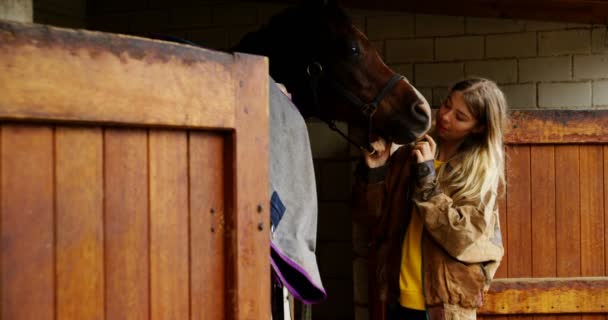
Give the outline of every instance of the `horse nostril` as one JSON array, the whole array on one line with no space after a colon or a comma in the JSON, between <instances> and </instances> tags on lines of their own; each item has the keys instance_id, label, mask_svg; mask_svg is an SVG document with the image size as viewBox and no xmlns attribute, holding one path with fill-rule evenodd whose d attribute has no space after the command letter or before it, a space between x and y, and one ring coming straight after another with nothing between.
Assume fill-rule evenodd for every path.
<instances>
[{"instance_id":1,"label":"horse nostril","mask_svg":"<svg viewBox=\"0 0 608 320\"><path fill-rule=\"evenodd\" d=\"M430 107L426 101L418 101L413 104L412 109L412 113L413 117L417 123L423 127L427 127L428 128L427 124L430 125Z\"/></svg>"}]
</instances>

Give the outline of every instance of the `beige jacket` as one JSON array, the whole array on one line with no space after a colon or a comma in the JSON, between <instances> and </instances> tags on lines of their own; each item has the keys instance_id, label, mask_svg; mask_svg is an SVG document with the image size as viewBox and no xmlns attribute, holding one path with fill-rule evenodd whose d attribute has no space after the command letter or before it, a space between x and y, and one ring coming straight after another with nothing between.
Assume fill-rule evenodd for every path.
<instances>
[{"instance_id":1,"label":"beige jacket","mask_svg":"<svg viewBox=\"0 0 608 320\"><path fill-rule=\"evenodd\" d=\"M436 182L434 169L430 163L417 165L412 161L409 147L403 147L394 153L386 166L369 170L363 165L358 168L353 193L353 211L355 219L370 226L370 267L375 281L370 284L370 300L377 299L373 306L374 320L382 320L386 304L399 303L399 279L401 252L404 235L412 214L419 214L424 227L422 243L423 286L428 315L431 320L446 319L475 319L477 307L481 306L483 293L489 286L504 252L500 231L497 204L480 210L477 203L454 203L450 196L441 191Z\"/></svg>"}]
</instances>

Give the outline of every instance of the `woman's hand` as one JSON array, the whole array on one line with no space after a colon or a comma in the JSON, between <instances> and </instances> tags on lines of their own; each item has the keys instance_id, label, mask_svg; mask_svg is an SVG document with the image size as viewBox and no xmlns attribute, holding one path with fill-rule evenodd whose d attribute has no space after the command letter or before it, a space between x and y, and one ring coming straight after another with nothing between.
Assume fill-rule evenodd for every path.
<instances>
[{"instance_id":1,"label":"woman's hand","mask_svg":"<svg viewBox=\"0 0 608 320\"><path fill-rule=\"evenodd\" d=\"M391 143L387 143L384 139L380 138L376 141L371 143L371 147L376 151L372 154L364 150L363 152L367 166L370 168L376 168L385 165L390 155Z\"/></svg>"},{"instance_id":2,"label":"woman's hand","mask_svg":"<svg viewBox=\"0 0 608 320\"><path fill-rule=\"evenodd\" d=\"M412 155L416 157L417 163L422 163L430 160L434 160L436 148L436 144L434 140L427 134L420 140L416 143L412 150Z\"/></svg>"}]
</instances>

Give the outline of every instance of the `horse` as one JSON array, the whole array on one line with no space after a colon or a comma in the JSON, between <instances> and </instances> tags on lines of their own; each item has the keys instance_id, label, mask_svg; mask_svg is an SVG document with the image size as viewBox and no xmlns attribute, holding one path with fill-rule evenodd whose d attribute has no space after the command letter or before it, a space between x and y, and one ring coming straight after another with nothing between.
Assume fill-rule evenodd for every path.
<instances>
[{"instance_id":1,"label":"horse","mask_svg":"<svg viewBox=\"0 0 608 320\"><path fill-rule=\"evenodd\" d=\"M269 72L272 78L286 87L303 117L315 117L326 122L335 131L335 121L343 121L365 133L358 137L349 137L344 133L338 132L357 147L373 152L369 144L380 138L399 144L408 144L429 130L431 117L429 103L406 79L389 68L382 60L378 52L364 34L354 26L349 16L335 1L326 1L311 0L285 10L272 17L269 22L258 30L247 34L230 50L266 56L269 60Z\"/></svg>"},{"instance_id":2,"label":"horse","mask_svg":"<svg viewBox=\"0 0 608 320\"><path fill-rule=\"evenodd\" d=\"M326 297L315 261L316 221L317 204L311 152L303 118L314 117L325 122L349 142L358 148L372 152L371 143L380 138L399 144L406 144L416 140L429 129L431 117L430 107L427 101L409 82L406 78L390 69L364 34L354 26L349 16L335 1L309 0L274 15L269 22L258 30L247 34L230 51L267 56L269 61L270 85L270 146L271 216L273 232L271 247L271 263L276 275L295 297L308 303L319 303ZM339 131L335 121L342 121L363 134L355 136ZM275 81L284 85L291 96L291 101L280 94ZM275 181L276 177L288 177L291 181ZM311 234L302 235L302 227L311 230ZM290 147L299 148L296 157Z\"/></svg>"}]
</instances>

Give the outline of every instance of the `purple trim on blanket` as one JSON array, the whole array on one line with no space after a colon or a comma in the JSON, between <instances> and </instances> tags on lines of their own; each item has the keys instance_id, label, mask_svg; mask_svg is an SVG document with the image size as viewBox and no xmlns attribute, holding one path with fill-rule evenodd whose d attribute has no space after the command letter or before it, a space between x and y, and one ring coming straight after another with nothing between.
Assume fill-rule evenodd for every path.
<instances>
[{"instance_id":1,"label":"purple trim on blanket","mask_svg":"<svg viewBox=\"0 0 608 320\"><path fill-rule=\"evenodd\" d=\"M327 295L325 290L317 286L312 280L307 272L296 263L286 256L277 248L271 240L271 250L273 250L280 256L282 260L301 274L308 280L308 282L322 293L322 298L315 300L310 300L304 299L296 289L292 287L290 283L286 280L283 274L282 274L272 258L271 259L271 264L281 281L288 289L290 293L300 300L307 304L312 304L320 302L326 299Z\"/></svg>"}]
</instances>

